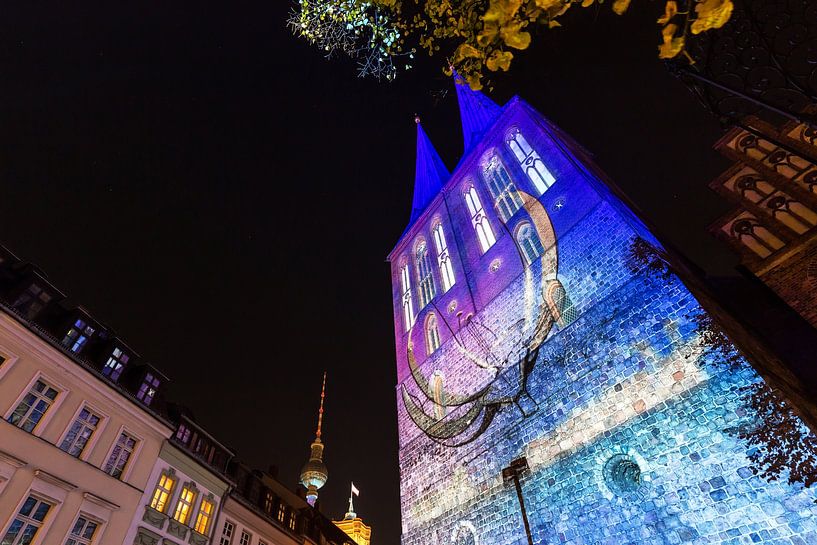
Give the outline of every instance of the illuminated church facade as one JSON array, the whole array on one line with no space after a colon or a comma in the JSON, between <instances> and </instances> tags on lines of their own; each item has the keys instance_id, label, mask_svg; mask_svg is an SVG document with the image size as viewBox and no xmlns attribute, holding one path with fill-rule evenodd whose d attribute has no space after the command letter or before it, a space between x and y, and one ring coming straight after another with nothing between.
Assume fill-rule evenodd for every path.
<instances>
[{"instance_id":1,"label":"illuminated church facade","mask_svg":"<svg viewBox=\"0 0 817 545\"><path fill-rule=\"evenodd\" d=\"M695 317L704 310L679 279L659 280L627 267L628 248L636 235L659 247L654 237L604 180L584 150L517 96L500 108L483 94L457 84L465 151L453 173L449 173L418 121L415 189L409 225L390 255L396 348L403 545L437 544L488 545L535 543L817 543L815 491L758 478L750 469L745 446L729 432L747 415L739 403L738 389L760 379L749 366L735 372L711 362L699 343ZM530 539L523 524L522 501L529 525ZM520 487L517 493L511 468L516 468Z\"/></svg>"}]
</instances>

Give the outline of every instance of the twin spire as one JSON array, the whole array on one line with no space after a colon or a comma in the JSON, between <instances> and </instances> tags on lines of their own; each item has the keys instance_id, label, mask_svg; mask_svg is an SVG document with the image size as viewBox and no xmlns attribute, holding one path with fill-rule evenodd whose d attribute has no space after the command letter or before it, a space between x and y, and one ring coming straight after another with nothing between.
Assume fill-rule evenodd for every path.
<instances>
[{"instance_id":1,"label":"twin spire","mask_svg":"<svg viewBox=\"0 0 817 545\"><path fill-rule=\"evenodd\" d=\"M417 127L417 143L414 191L409 226L415 221L440 191L451 175L423 129L418 115L415 120ZM471 150L485 132L501 113L501 108L489 98L480 92L472 90L468 84L454 71L454 78L462 126L464 146L464 155Z\"/></svg>"}]
</instances>

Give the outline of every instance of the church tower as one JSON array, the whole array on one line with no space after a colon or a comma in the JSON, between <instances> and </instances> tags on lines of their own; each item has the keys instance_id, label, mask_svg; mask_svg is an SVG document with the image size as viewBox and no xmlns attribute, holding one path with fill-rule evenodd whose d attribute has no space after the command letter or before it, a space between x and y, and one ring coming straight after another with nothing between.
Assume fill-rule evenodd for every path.
<instances>
[{"instance_id":1,"label":"church tower","mask_svg":"<svg viewBox=\"0 0 817 545\"><path fill-rule=\"evenodd\" d=\"M724 543L769 541L817 542L815 492L778 481L761 480L752 473L746 446L730 432L749 419L737 391L761 379L748 365L732 371L702 348L696 320L704 311L688 289L674 276L664 281L629 266L627 254L637 236L660 248L659 242L619 197L581 147L517 96L502 106L458 81L456 85L465 151L450 174L418 120L414 196L408 226L389 256L393 286L403 545L427 544L492 545L547 543Z\"/></svg>"},{"instance_id":2,"label":"church tower","mask_svg":"<svg viewBox=\"0 0 817 545\"><path fill-rule=\"evenodd\" d=\"M324 446L321 440L322 421L323 417L326 380L326 372L324 371L320 400L316 433L315 438L310 447L310 455L309 459L303 467L300 476L300 482L306 489L306 499L309 504L314 507L318 497L318 490L323 487L328 479L328 471L323 461L323 454Z\"/></svg>"}]
</instances>

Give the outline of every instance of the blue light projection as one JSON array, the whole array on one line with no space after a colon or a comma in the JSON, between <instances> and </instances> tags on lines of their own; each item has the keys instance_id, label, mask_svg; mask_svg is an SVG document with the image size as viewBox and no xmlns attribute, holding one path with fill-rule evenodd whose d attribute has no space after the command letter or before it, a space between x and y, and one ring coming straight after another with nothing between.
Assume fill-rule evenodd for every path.
<instances>
[{"instance_id":1,"label":"blue light projection","mask_svg":"<svg viewBox=\"0 0 817 545\"><path fill-rule=\"evenodd\" d=\"M481 119L479 135L441 190L418 211L412 211L412 222L391 254L398 377L397 398L400 435L401 499L404 545L451 544L495 545L527 542L515 489L502 480L502 469L524 455L530 468L521 478L534 543L817 543L815 491L753 476L743 443L725 431L745 417L736 391L760 379L749 367L736 371L707 363L693 318L703 310L679 280L660 281L629 271L624 262L634 235L658 244L639 220L596 175L583 150L518 97L494 112L487 99L462 101L463 121ZM434 225L445 225L455 284L420 308L413 252L418 240L431 240ZM540 194L507 143L518 130L535 150L555 180ZM497 240L483 252L464 195L475 187ZM517 191L489 190L482 171L495 157L504 165ZM544 251L530 264L517 245L516 233L524 224L532 225ZM417 316L408 332L404 323L400 275L407 262ZM436 324L440 346L427 347L426 323ZM499 208L516 211L504 222L497 212ZM433 283L441 287L440 269L433 270ZM430 140L417 153L429 155Z\"/></svg>"}]
</instances>

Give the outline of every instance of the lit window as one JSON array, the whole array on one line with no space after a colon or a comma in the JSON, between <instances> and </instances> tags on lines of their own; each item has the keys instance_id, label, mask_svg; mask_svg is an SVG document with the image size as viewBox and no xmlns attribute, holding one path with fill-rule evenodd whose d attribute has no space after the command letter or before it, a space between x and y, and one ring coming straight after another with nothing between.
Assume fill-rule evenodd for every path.
<instances>
[{"instance_id":1,"label":"lit window","mask_svg":"<svg viewBox=\"0 0 817 545\"><path fill-rule=\"evenodd\" d=\"M213 502L205 497L201 502L195 524L194 530L200 534L207 535L212 517L214 506Z\"/></svg>"},{"instance_id":2,"label":"lit window","mask_svg":"<svg viewBox=\"0 0 817 545\"><path fill-rule=\"evenodd\" d=\"M290 512L289 521L288 525L290 530L295 530L297 521L296 516L294 512Z\"/></svg>"},{"instance_id":3,"label":"lit window","mask_svg":"<svg viewBox=\"0 0 817 545\"><path fill-rule=\"evenodd\" d=\"M92 435L96 430L101 418L87 409L87 407L83 407L76 419L71 426L60 446L60 449L75 457L79 457L83 451Z\"/></svg>"},{"instance_id":4,"label":"lit window","mask_svg":"<svg viewBox=\"0 0 817 545\"><path fill-rule=\"evenodd\" d=\"M440 337L438 328L436 315L432 313L427 317L425 327L427 353L430 355L440 347Z\"/></svg>"},{"instance_id":5,"label":"lit window","mask_svg":"<svg viewBox=\"0 0 817 545\"><path fill-rule=\"evenodd\" d=\"M515 185L511 179L507 171L497 156L493 156L485 166L483 171L484 178L494 199L494 205L501 219L506 222L524 205Z\"/></svg>"},{"instance_id":6,"label":"lit window","mask_svg":"<svg viewBox=\"0 0 817 545\"><path fill-rule=\"evenodd\" d=\"M286 507L284 503L280 501L278 508L277 519L282 523L284 522L286 513Z\"/></svg>"},{"instance_id":7,"label":"lit window","mask_svg":"<svg viewBox=\"0 0 817 545\"><path fill-rule=\"evenodd\" d=\"M86 324L86 322L78 318L69 330L62 341L62 344L68 348L72 353L79 353L86 344L88 339L94 334L95 330L94 328Z\"/></svg>"},{"instance_id":8,"label":"lit window","mask_svg":"<svg viewBox=\"0 0 817 545\"><path fill-rule=\"evenodd\" d=\"M155 377L152 373L148 372L145 376L136 396L138 400L142 401L146 405L150 405L157 392L160 382L159 378Z\"/></svg>"},{"instance_id":9,"label":"lit window","mask_svg":"<svg viewBox=\"0 0 817 545\"><path fill-rule=\"evenodd\" d=\"M455 282L453 268L444 233L442 223L436 225L433 231L434 240L437 253L439 270L443 286L443 293L447 292Z\"/></svg>"},{"instance_id":10,"label":"lit window","mask_svg":"<svg viewBox=\"0 0 817 545\"><path fill-rule=\"evenodd\" d=\"M540 240L529 223L524 223L517 229L516 236L517 244L528 265L532 263L543 253L543 249Z\"/></svg>"},{"instance_id":11,"label":"lit window","mask_svg":"<svg viewBox=\"0 0 817 545\"><path fill-rule=\"evenodd\" d=\"M179 496L176 508L174 513L173 518L182 524L186 525L190 519L192 512L192 508L196 495L195 487L186 484L183 488Z\"/></svg>"},{"instance_id":12,"label":"lit window","mask_svg":"<svg viewBox=\"0 0 817 545\"><path fill-rule=\"evenodd\" d=\"M230 545L232 541L232 537L234 533L235 528L234 524L228 521L225 521L223 529L222 534L219 541L219 545Z\"/></svg>"},{"instance_id":13,"label":"lit window","mask_svg":"<svg viewBox=\"0 0 817 545\"><path fill-rule=\"evenodd\" d=\"M272 516L275 502L275 497L270 490L266 490L264 496L264 506L263 508L265 513L266 513Z\"/></svg>"},{"instance_id":14,"label":"lit window","mask_svg":"<svg viewBox=\"0 0 817 545\"><path fill-rule=\"evenodd\" d=\"M58 391L41 380L37 380L29 391L18 405L14 412L8 418L8 422L28 432L32 432L53 403L58 393Z\"/></svg>"},{"instance_id":15,"label":"lit window","mask_svg":"<svg viewBox=\"0 0 817 545\"><path fill-rule=\"evenodd\" d=\"M180 424L175 436L177 440L186 445L189 443L192 431L184 424Z\"/></svg>"},{"instance_id":16,"label":"lit window","mask_svg":"<svg viewBox=\"0 0 817 545\"><path fill-rule=\"evenodd\" d=\"M52 505L34 496L28 496L10 525L0 542L3 545L27 545L33 542L46 517L51 509Z\"/></svg>"},{"instance_id":17,"label":"lit window","mask_svg":"<svg viewBox=\"0 0 817 545\"><path fill-rule=\"evenodd\" d=\"M242 530L239 542L239 545L249 545L251 541L252 537L248 532Z\"/></svg>"},{"instance_id":18,"label":"lit window","mask_svg":"<svg viewBox=\"0 0 817 545\"><path fill-rule=\"evenodd\" d=\"M425 307L433 298L435 294L431 263L429 258L427 245L424 240L417 245L415 257L418 274L418 289L420 297L420 308Z\"/></svg>"},{"instance_id":19,"label":"lit window","mask_svg":"<svg viewBox=\"0 0 817 545\"><path fill-rule=\"evenodd\" d=\"M39 313L51 300L52 296L36 284L31 284L23 293L19 295L12 306L22 313L27 319L31 320L35 318Z\"/></svg>"},{"instance_id":20,"label":"lit window","mask_svg":"<svg viewBox=\"0 0 817 545\"><path fill-rule=\"evenodd\" d=\"M155 489L151 500L150 507L162 513L166 512L175 482L174 478L166 473L162 473Z\"/></svg>"},{"instance_id":21,"label":"lit window","mask_svg":"<svg viewBox=\"0 0 817 545\"><path fill-rule=\"evenodd\" d=\"M414 324L415 318L411 290L409 267L406 262L401 268L400 275L401 278L402 302L404 325L407 332Z\"/></svg>"},{"instance_id":22,"label":"lit window","mask_svg":"<svg viewBox=\"0 0 817 545\"><path fill-rule=\"evenodd\" d=\"M69 536L64 545L88 545L92 544L94 537L99 526L98 522L92 520L85 515L81 514L77 519L73 527L70 532Z\"/></svg>"},{"instance_id":23,"label":"lit window","mask_svg":"<svg viewBox=\"0 0 817 545\"><path fill-rule=\"evenodd\" d=\"M116 478L121 478L136 446L137 440L126 433L122 432L103 469L107 473Z\"/></svg>"},{"instance_id":24,"label":"lit window","mask_svg":"<svg viewBox=\"0 0 817 545\"><path fill-rule=\"evenodd\" d=\"M475 187L471 185L465 194L465 198L471 217L472 225L477 235L482 253L485 253L496 241L493 231L487 218Z\"/></svg>"},{"instance_id":25,"label":"lit window","mask_svg":"<svg viewBox=\"0 0 817 545\"><path fill-rule=\"evenodd\" d=\"M546 191L555 181L555 178L545 166L538 153L529 145L527 141L517 128L507 143L517 159L520 165L527 175L540 195Z\"/></svg>"},{"instance_id":26,"label":"lit window","mask_svg":"<svg viewBox=\"0 0 817 545\"><path fill-rule=\"evenodd\" d=\"M123 370L129 360L129 356L120 349L115 347L102 370L103 375L108 376L112 381L117 381Z\"/></svg>"}]
</instances>

